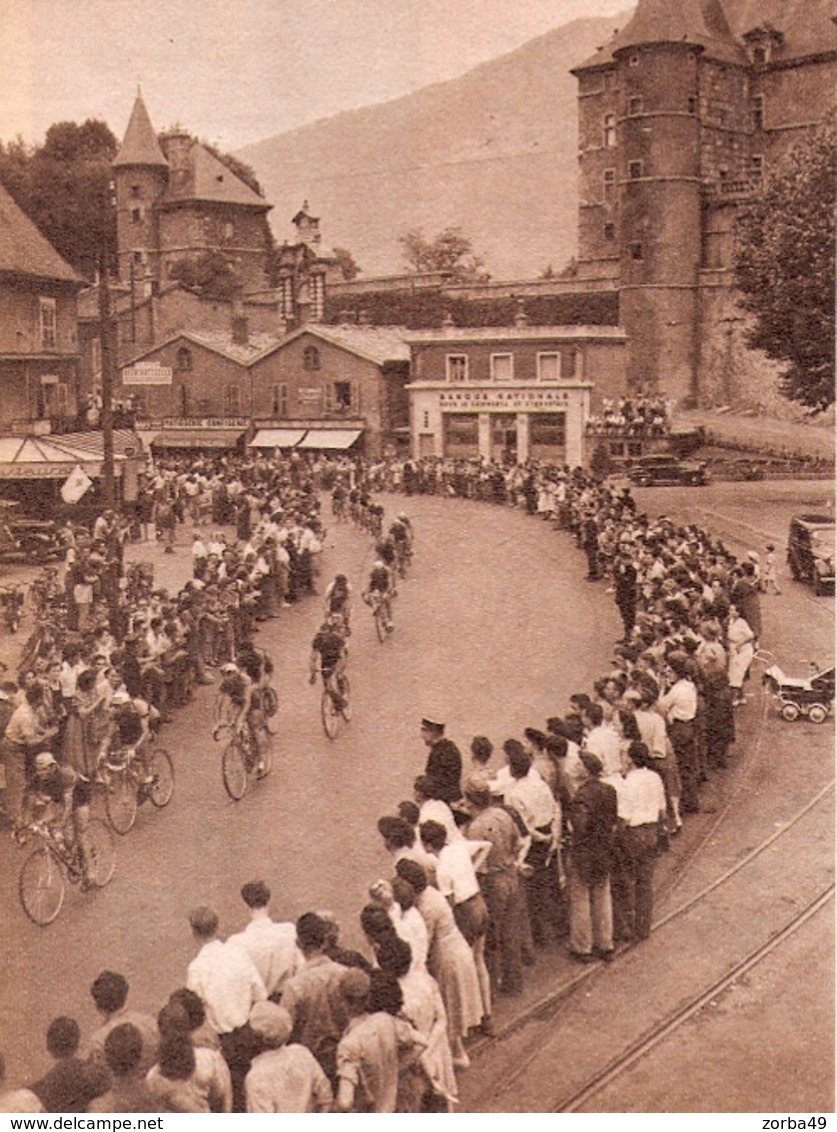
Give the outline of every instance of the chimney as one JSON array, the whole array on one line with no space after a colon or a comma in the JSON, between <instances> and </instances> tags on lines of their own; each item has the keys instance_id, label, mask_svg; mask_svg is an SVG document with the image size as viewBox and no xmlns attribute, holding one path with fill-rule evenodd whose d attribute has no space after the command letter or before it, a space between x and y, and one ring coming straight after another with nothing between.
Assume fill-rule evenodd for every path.
<instances>
[{"instance_id":1,"label":"chimney","mask_svg":"<svg viewBox=\"0 0 837 1132\"><path fill-rule=\"evenodd\" d=\"M359 309L357 316L357 321L359 325L371 325L371 320L368 310L364 309Z\"/></svg>"},{"instance_id":2,"label":"chimney","mask_svg":"<svg viewBox=\"0 0 837 1132\"><path fill-rule=\"evenodd\" d=\"M441 324L443 328L451 328L455 326L455 322L452 315L450 311L445 311L442 320Z\"/></svg>"},{"instance_id":3,"label":"chimney","mask_svg":"<svg viewBox=\"0 0 837 1132\"><path fill-rule=\"evenodd\" d=\"M232 304L231 330L233 343L236 345L243 346L249 344L249 330L248 319L245 313L243 304L239 299Z\"/></svg>"},{"instance_id":4,"label":"chimney","mask_svg":"<svg viewBox=\"0 0 837 1132\"><path fill-rule=\"evenodd\" d=\"M524 307L523 300L519 298L517 305L517 310L514 317L514 326L521 328L528 326L528 317L526 314Z\"/></svg>"}]
</instances>

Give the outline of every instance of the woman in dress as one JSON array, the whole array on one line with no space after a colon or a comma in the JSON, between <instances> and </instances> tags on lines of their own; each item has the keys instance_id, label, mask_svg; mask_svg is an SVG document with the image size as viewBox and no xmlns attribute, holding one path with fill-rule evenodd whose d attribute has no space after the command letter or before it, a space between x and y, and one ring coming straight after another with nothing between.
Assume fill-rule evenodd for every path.
<instances>
[{"instance_id":1,"label":"woman in dress","mask_svg":"<svg viewBox=\"0 0 837 1132\"><path fill-rule=\"evenodd\" d=\"M727 631L727 639L729 655L728 664L728 680L733 696L732 705L737 706L747 703L743 692L743 684L752 662L755 650L755 634L735 604L731 604L729 610L729 621Z\"/></svg>"},{"instance_id":2,"label":"woman in dress","mask_svg":"<svg viewBox=\"0 0 837 1132\"><path fill-rule=\"evenodd\" d=\"M438 982L448 1019L448 1032L454 1067L466 1069L470 1062L463 1047L463 1038L482 1021L482 998L473 954L467 942L456 925L451 906L438 890L428 886L425 872L416 862L402 859L397 866L397 874L411 885L415 894L415 903L427 927L429 942L428 969Z\"/></svg>"}]
</instances>

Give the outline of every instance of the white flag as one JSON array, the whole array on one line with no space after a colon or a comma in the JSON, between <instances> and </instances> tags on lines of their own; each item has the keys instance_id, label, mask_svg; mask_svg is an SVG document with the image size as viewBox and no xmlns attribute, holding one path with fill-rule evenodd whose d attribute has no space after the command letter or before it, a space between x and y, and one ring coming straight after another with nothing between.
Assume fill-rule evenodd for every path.
<instances>
[{"instance_id":1,"label":"white flag","mask_svg":"<svg viewBox=\"0 0 837 1132\"><path fill-rule=\"evenodd\" d=\"M83 471L80 465L76 465L60 489L60 493L64 502L70 504L77 503L89 489L93 483L92 479Z\"/></svg>"}]
</instances>

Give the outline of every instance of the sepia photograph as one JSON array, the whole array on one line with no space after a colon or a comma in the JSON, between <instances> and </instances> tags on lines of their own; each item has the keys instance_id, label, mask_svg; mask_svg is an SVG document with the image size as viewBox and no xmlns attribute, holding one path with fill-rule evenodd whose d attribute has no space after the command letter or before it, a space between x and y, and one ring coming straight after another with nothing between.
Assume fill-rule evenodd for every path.
<instances>
[{"instance_id":1,"label":"sepia photograph","mask_svg":"<svg viewBox=\"0 0 837 1132\"><path fill-rule=\"evenodd\" d=\"M837 181L837 6L828 0L89 0L7 0L0 12L0 1115L105 1114L140 1114L147 1129L174 1114L324 1113L595 1114L609 1126L631 1114L756 1114L822 1131L835 1107L835 185Z\"/></svg>"}]
</instances>

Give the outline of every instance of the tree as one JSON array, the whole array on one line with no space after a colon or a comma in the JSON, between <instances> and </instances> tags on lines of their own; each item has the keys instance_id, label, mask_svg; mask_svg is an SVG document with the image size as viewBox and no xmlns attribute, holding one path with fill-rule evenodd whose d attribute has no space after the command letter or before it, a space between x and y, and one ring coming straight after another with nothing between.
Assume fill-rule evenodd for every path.
<instances>
[{"instance_id":1,"label":"tree","mask_svg":"<svg viewBox=\"0 0 837 1132\"><path fill-rule=\"evenodd\" d=\"M490 275L484 271L484 259L474 253L472 243L463 233L461 227L453 226L447 228L428 241L421 229L412 229L398 237L404 258L411 272L448 272L455 282L489 282Z\"/></svg>"},{"instance_id":2,"label":"tree","mask_svg":"<svg viewBox=\"0 0 837 1132\"><path fill-rule=\"evenodd\" d=\"M240 296L242 289L241 281L221 251L208 251L194 259L184 258L171 263L169 278L178 281L186 288L202 298L219 301L230 301Z\"/></svg>"},{"instance_id":3,"label":"tree","mask_svg":"<svg viewBox=\"0 0 837 1132\"><path fill-rule=\"evenodd\" d=\"M744 309L754 315L754 324L748 334L748 345L787 365L780 384L783 395L816 411L827 407L835 401L833 348L835 277L834 263L835 147L837 132L833 121L823 124L790 151L767 182L764 192L741 213L736 224L735 276Z\"/></svg>"},{"instance_id":4,"label":"tree","mask_svg":"<svg viewBox=\"0 0 837 1132\"><path fill-rule=\"evenodd\" d=\"M56 249L81 274L92 280L98 266L101 248L106 245L111 263L116 259L116 219L109 203L111 165L118 148L116 139L104 121L89 119L81 125L67 121L54 124L48 129L43 146L28 149L20 139L2 148L0 155L0 179L18 204Z\"/></svg>"},{"instance_id":5,"label":"tree","mask_svg":"<svg viewBox=\"0 0 837 1132\"><path fill-rule=\"evenodd\" d=\"M342 247L334 246L333 251L334 257L337 261L340 270L345 281L352 281L362 271L350 251Z\"/></svg>"}]
</instances>

